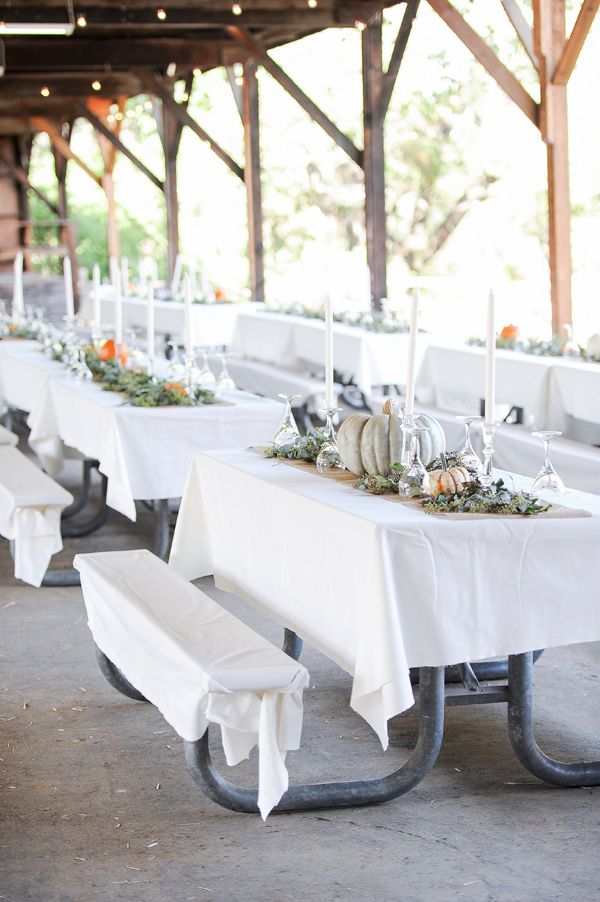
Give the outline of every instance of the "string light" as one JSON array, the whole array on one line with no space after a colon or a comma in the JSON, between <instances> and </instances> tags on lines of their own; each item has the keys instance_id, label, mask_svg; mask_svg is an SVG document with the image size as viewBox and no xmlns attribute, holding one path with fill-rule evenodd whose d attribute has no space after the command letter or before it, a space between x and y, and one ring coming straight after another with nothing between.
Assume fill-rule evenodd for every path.
<instances>
[{"instance_id":1,"label":"string light","mask_svg":"<svg viewBox=\"0 0 600 902\"><path fill-rule=\"evenodd\" d=\"M168 77L172 77L174 76L176 72L177 66L175 62L170 62L167 67L166 69L166 73Z\"/></svg>"},{"instance_id":2,"label":"string light","mask_svg":"<svg viewBox=\"0 0 600 902\"><path fill-rule=\"evenodd\" d=\"M115 122L115 116L112 114L108 114L107 117L107 121L111 124Z\"/></svg>"},{"instance_id":3,"label":"string light","mask_svg":"<svg viewBox=\"0 0 600 902\"><path fill-rule=\"evenodd\" d=\"M100 91L102 86L100 81L98 80L94 80L91 85L93 90L96 91Z\"/></svg>"},{"instance_id":4,"label":"string light","mask_svg":"<svg viewBox=\"0 0 600 902\"><path fill-rule=\"evenodd\" d=\"M156 15L159 20L162 21L166 20L167 16L165 9L161 7L156 10Z\"/></svg>"},{"instance_id":5,"label":"string light","mask_svg":"<svg viewBox=\"0 0 600 902\"><path fill-rule=\"evenodd\" d=\"M84 28L87 26L87 19L85 15L83 14L79 14L76 21L77 26Z\"/></svg>"},{"instance_id":6,"label":"string light","mask_svg":"<svg viewBox=\"0 0 600 902\"><path fill-rule=\"evenodd\" d=\"M109 107L111 113L115 114L119 111L119 107L118 103L114 102Z\"/></svg>"},{"instance_id":7,"label":"string light","mask_svg":"<svg viewBox=\"0 0 600 902\"><path fill-rule=\"evenodd\" d=\"M41 90L40 92L41 96L46 97L50 96L50 91L48 87L44 85Z\"/></svg>"},{"instance_id":8,"label":"string light","mask_svg":"<svg viewBox=\"0 0 600 902\"><path fill-rule=\"evenodd\" d=\"M189 94L186 92L184 92L181 97L182 102L184 102L184 103L189 101Z\"/></svg>"},{"instance_id":9,"label":"string light","mask_svg":"<svg viewBox=\"0 0 600 902\"><path fill-rule=\"evenodd\" d=\"M318 0L307 0L307 6L312 9L316 8L318 4Z\"/></svg>"},{"instance_id":10,"label":"string light","mask_svg":"<svg viewBox=\"0 0 600 902\"><path fill-rule=\"evenodd\" d=\"M242 8L240 4L236 2L232 5L231 10L233 14L234 15L238 16L242 14Z\"/></svg>"},{"instance_id":11,"label":"string light","mask_svg":"<svg viewBox=\"0 0 600 902\"><path fill-rule=\"evenodd\" d=\"M194 76L199 77L202 73L202 69L197 67L193 69L193 74Z\"/></svg>"},{"instance_id":12,"label":"string light","mask_svg":"<svg viewBox=\"0 0 600 902\"><path fill-rule=\"evenodd\" d=\"M123 118L123 113L119 111L119 112L116 113L114 118L115 118L116 121L122 121L124 117Z\"/></svg>"},{"instance_id":13,"label":"string light","mask_svg":"<svg viewBox=\"0 0 600 902\"><path fill-rule=\"evenodd\" d=\"M359 19L357 19L354 24L355 24L356 29L360 31L364 31L365 30L367 26L365 22Z\"/></svg>"}]
</instances>

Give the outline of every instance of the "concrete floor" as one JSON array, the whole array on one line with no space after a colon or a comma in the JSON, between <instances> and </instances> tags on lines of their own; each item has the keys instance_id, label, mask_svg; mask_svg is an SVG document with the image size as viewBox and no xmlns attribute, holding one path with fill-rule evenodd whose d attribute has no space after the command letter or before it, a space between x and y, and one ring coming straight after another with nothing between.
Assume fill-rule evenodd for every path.
<instances>
[{"instance_id":1,"label":"concrete floor","mask_svg":"<svg viewBox=\"0 0 600 902\"><path fill-rule=\"evenodd\" d=\"M406 797L378 807L272 816L264 825L257 816L237 815L220 808L202 796L185 769L180 741L153 708L121 698L105 683L96 666L79 589L33 589L13 580L7 542L0 545L0 901L83 902L90 900L273 902L377 900L499 902L600 899L600 789L558 790L542 784L526 772L511 753L506 733L504 707L449 710L443 750L434 771ZM385 759L368 727L348 709L351 678L309 648L303 658L311 673L311 689L306 695L303 750L288 757L292 781L381 774L396 767L415 737L415 715L410 711L392 725L392 746ZM539 742L556 756L599 758L600 689L597 646L550 650L535 667ZM116 514L99 535L70 543L53 565L67 564L75 551L151 545L151 515L144 510L136 527ZM281 632L238 600L224 597L205 579L200 585L277 642ZM256 761L235 768L237 780L253 782Z\"/></svg>"}]
</instances>

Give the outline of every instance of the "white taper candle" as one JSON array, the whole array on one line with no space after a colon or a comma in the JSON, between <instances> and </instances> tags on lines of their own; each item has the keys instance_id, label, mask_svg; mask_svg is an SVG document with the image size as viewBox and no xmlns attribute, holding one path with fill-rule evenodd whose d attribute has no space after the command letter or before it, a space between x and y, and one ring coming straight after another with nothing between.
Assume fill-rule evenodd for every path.
<instances>
[{"instance_id":1,"label":"white taper candle","mask_svg":"<svg viewBox=\"0 0 600 902\"><path fill-rule=\"evenodd\" d=\"M330 295L325 299L325 404L326 408L331 408L335 406L334 401L334 370L333 347L333 307Z\"/></svg>"},{"instance_id":2,"label":"white taper candle","mask_svg":"<svg viewBox=\"0 0 600 902\"><path fill-rule=\"evenodd\" d=\"M180 286L182 274L183 260L181 254L177 254L174 267L173 276L171 283L171 292L173 296L177 296Z\"/></svg>"},{"instance_id":3,"label":"white taper candle","mask_svg":"<svg viewBox=\"0 0 600 902\"><path fill-rule=\"evenodd\" d=\"M66 314L69 320L73 320L75 315L73 291L73 282L71 262L69 257L64 257L63 262L64 290L65 292L65 306Z\"/></svg>"},{"instance_id":4,"label":"white taper candle","mask_svg":"<svg viewBox=\"0 0 600 902\"><path fill-rule=\"evenodd\" d=\"M193 356L192 321L192 289L189 274L186 273L184 280L184 336L185 354L188 358Z\"/></svg>"},{"instance_id":5,"label":"white taper candle","mask_svg":"<svg viewBox=\"0 0 600 902\"><path fill-rule=\"evenodd\" d=\"M23 253L19 250L15 256L13 271L14 275L13 288L12 315L14 322L22 318L24 310L23 285Z\"/></svg>"},{"instance_id":6,"label":"white taper candle","mask_svg":"<svg viewBox=\"0 0 600 902\"><path fill-rule=\"evenodd\" d=\"M101 278L99 263L95 263L92 272L93 312L93 320L96 328L99 332L101 329L101 298L100 294Z\"/></svg>"},{"instance_id":7,"label":"white taper candle","mask_svg":"<svg viewBox=\"0 0 600 902\"><path fill-rule=\"evenodd\" d=\"M122 318L122 304L121 281L120 272L117 266L114 271L115 308L114 323L115 321L115 340L117 347L117 354L118 352L118 348L122 342L123 319Z\"/></svg>"},{"instance_id":8,"label":"white taper candle","mask_svg":"<svg viewBox=\"0 0 600 902\"><path fill-rule=\"evenodd\" d=\"M410 329L408 342L407 365L405 384L405 416L412 416L414 412L414 403L416 376L416 348L418 333L418 313L419 295L416 289L411 296Z\"/></svg>"},{"instance_id":9,"label":"white taper candle","mask_svg":"<svg viewBox=\"0 0 600 902\"><path fill-rule=\"evenodd\" d=\"M128 294L129 278L129 267L128 258L124 255L121 259L121 279L122 293L126 295Z\"/></svg>"},{"instance_id":10,"label":"white taper candle","mask_svg":"<svg viewBox=\"0 0 600 902\"><path fill-rule=\"evenodd\" d=\"M155 355L155 332L154 309L154 285L149 281L147 291L147 352L150 363L152 363Z\"/></svg>"},{"instance_id":11,"label":"white taper candle","mask_svg":"<svg viewBox=\"0 0 600 902\"><path fill-rule=\"evenodd\" d=\"M485 370L485 423L491 425L495 423L495 383L496 334L495 311L495 297L493 288L491 288L488 295L487 316Z\"/></svg>"}]
</instances>

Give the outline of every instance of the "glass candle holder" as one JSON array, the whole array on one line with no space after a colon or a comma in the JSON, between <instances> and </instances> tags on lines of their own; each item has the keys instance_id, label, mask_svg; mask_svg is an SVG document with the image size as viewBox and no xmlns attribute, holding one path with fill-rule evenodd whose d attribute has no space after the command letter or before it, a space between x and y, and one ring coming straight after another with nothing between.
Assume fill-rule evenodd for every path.
<instances>
[{"instance_id":1,"label":"glass candle holder","mask_svg":"<svg viewBox=\"0 0 600 902\"><path fill-rule=\"evenodd\" d=\"M399 494L405 497L416 497L429 493L429 475L420 458L420 436L422 432L427 431L427 427L421 427L412 423L408 424L404 421L402 427L406 440L404 444L408 447L407 461L399 478L398 487Z\"/></svg>"},{"instance_id":2,"label":"glass candle holder","mask_svg":"<svg viewBox=\"0 0 600 902\"><path fill-rule=\"evenodd\" d=\"M479 479L483 491L490 491L493 480L493 460L495 436L497 427L495 423L486 423L484 422L482 426L483 446L483 463Z\"/></svg>"},{"instance_id":3,"label":"glass candle holder","mask_svg":"<svg viewBox=\"0 0 600 902\"><path fill-rule=\"evenodd\" d=\"M334 417L342 409L335 407L329 407L320 412L325 413L326 419L326 423L325 427L326 439L320 450L316 460L317 469L319 473L323 473L330 469L338 467L342 469L345 469L340 457L339 453L334 425Z\"/></svg>"}]
</instances>

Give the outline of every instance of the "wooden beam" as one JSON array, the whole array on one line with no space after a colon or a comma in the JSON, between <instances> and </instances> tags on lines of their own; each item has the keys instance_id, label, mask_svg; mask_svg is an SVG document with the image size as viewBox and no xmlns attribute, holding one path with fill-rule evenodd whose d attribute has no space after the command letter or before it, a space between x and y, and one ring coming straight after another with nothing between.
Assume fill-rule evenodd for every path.
<instances>
[{"instance_id":1,"label":"wooden beam","mask_svg":"<svg viewBox=\"0 0 600 902\"><path fill-rule=\"evenodd\" d=\"M243 123L243 109L242 88L236 81L234 73L233 66L227 66L226 71L227 77L240 117Z\"/></svg>"},{"instance_id":2,"label":"wooden beam","mask_svg":"<svg viewBox=\"0 0 600 902\"><path fill-rule=\"evenodd\" d=\"M374 310L381 310L381 299L387 296L386 277L386 261L385 161L384 156L384 121L381 102L383 78L382 53L382 19L379 14L362 33L363 122L364 130L365 213L367 246L367 259L370 275L371 305Z\"/></svg>"},{"instance_id":3,"label":"wooden beam","mask_svg":"<svg viewBox=\"0 0 600 902\"><path fill-rule=\"evenodd\" d=\"M534 66L537 72L537 58L534 51L533 36L532 31L519 6L518 0L501 0L501 4L519 39Z\"/></svg>"},{"instance_id":4,"label":"wooden beam","mask_svg":"<svg viewBox=\"0 0 600 902\"><path fill-rule=\"evenodd\" d=\"M539 109L538 105L513 74L498 58L486 43L462 17L458 11L446 0L428 0L431 7L435 11L488 72L500 87L526 115L534 125L538 124Z\"/></svg>"},{"instance_id":5,"label":"wooden beam","mask_svg":"<svg viewBox=\"0 0 600 902\"><path fill-rule=\"evenodd\" d=\"M148 90L158 96L171 111L182 125L189 128L203 141L207 142L213 151L230 169L235 175L243 181L244 177L243 169L232 158L189 114L181 105L177 103L167 89L160 76L155 75L147 80Z\"/></svg>"},{"instance_id":6,"label":"wooden beam","mask_svg":"<svg viewBox=\"0 0 600 902\"><path fill-rule=\"evenodd\" d=\"M385 119L396 81L419 5L420 0L407 0L406 6L401 24L397 35L387 71L384 75L380 103L380 114Z\"/></svg>"},{"instance_id":7,"label":"wooden beam","mask_svg":"<svg viewBox=\"0 0 600 902\"><path fill-rule=\"evenodd\" d=\"M221 43L210 37L200 38L196 36L188 38L176 37L125 37L118 33L109 37L84 38L79 35L68 42L69 52L66 56L64 39L47 37L28 38L15 36L6 41L7 72L32 71L57 69L62 72L92 69L101 77L104 66L109 63L112 71L137 67L163 68L175 60L180 67L207 66L218 65L219 48L228 41L225 34Z\"/></svg>"},{"instance_id":8,"label":"wooden beam","mask_svg":"<svg viewBox=\"0 0 600 902\"><path fill-rule=\"evenodd\" d=\"M248 229L248 238L251 296L253 301L265 302L262 200L260 159L259 120L259 103L258 82L256 76L256 62L250 61L244 65L243 96L243 115L245 154L245 179L247 195Z\"/></svg>"},{"instance_id":9,"label":"wooden beam","mask_svg":"<svg viewBox=\"0 0 600 902\"><path fill-rule=\"evenodd\" d=\"M14 179L24 186L27 190L31 190L45 205L50 211L58 217L59 213L58 207L49 199L45 193L31 183L27 174L24 169L6 158L5 154L0 151L0 161L10 172Z\"/></svg>"},{"instance_id":10,"label":"wooden beam","mask_svg":"<svg viewBox=\"0 0 600 902\"><path fill-rule=\"evenodd\" d=\"M52 143L65 159L71 160L79 166L96 184L102 186L102 178L95 173L83 160L72 151L69 144L60 133L55 125L43 117L38 117L34 116L29 119L34 130L46 132L50 138Z\"/></svg>"},{"instance_id":11,"label":"wooden beam","mask_svg":"<svg viewBox=\"0 0 600 902\"><path fill-rule=\"evenodd\" d=\"M83 101L77 102L77 109L81 116L87 119L96 131L103 135L114 147L114 148L128 159L157 187L164 192L164 183L152 172L127 148L116 134L97 116L89 109Z\"/></svg>"},{"instance_id":12,"label":"wooden beam","mask_svg":"<svg viewBox=\"0 0 600 902\"><path fill-rule=\"evenodd\" d=\"M533 0L535 53L538 57L541 91L541 109L540 124L547 151L549 254L553 333L559 334L564 324L572 324L571 280L572 276L571 243L571 220L569 170L567 85L554 85L551 80L551 74L564 51L565 39L565 0Z\"/></svg>"},{"instance_id":13,"label":"wooden beam","mask_svg":"<svg viewBox=\"0 0 600 902\"><path fill-rule=\"evenodd\" d=\"M582 5L570 36L555 67L552 77L552 82L556 85L565 85L569 80L593 22L600 6L600 0L586 0Z\"/></svg>"},{"instance_id":14,"label":"wooden beam","mask_svg":"<svg viewBox=\"0 0 600 902\"><path fill-rule=\"evenodd\" d=\"M347 135L342 132L326 115L301 89L278 64L274 62L265 49L243 28L231 26L226 28L231 37L247 49L250 53L272 76L302 108L350 157L359 166L363 165L362 153Z\"/></svg>"}]
</instances>

